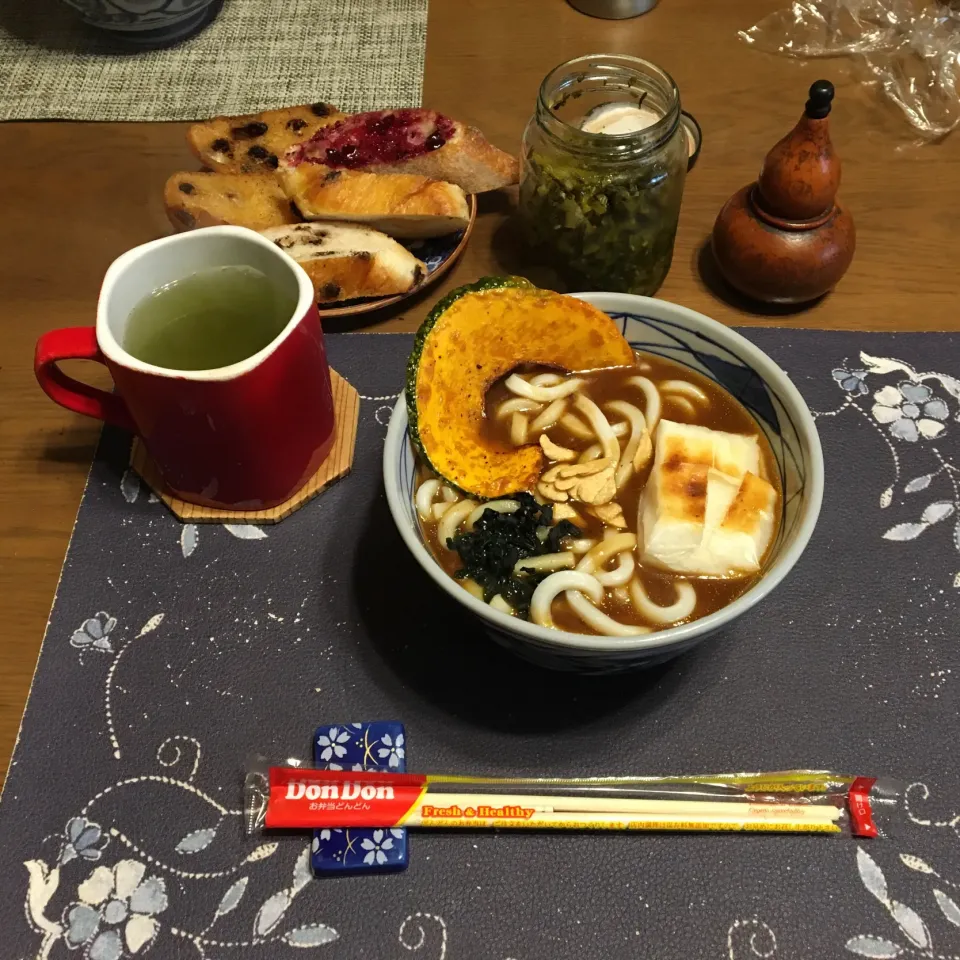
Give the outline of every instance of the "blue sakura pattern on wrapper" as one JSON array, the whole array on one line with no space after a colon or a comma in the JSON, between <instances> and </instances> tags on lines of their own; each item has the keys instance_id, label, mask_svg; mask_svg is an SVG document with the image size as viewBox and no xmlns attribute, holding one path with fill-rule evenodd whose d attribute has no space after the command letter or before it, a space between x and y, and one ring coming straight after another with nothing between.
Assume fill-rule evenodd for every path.
<instances>
[{"instance_id":1,"label":"blue sakura pattern on wrapper","mask_svg":"<svg viewBox=\"0 0 960 960\"><path fill-rule=\"evenodd\" d=\"M314 872L319 875L341 875L353 873L383 873L404 870L408 864L408 842L406 829L343 828L315 830L311 850L311 859ZM324 725L318 727L314 736L314 759L317 766L333 770L383 770L395 773L406 772L404 725L394 722L379 721L375 722Z\"/></svg>"}]
</instances>

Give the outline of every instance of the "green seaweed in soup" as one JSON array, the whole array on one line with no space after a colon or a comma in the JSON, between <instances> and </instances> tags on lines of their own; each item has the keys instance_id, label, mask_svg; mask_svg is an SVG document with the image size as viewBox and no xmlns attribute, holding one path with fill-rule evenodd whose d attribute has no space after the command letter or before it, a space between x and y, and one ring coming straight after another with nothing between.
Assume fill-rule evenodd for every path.
<instances>
[{"instance_id":1,"label":"green seaweed in soup","mask_svg":"<svg viewBox=\"0 0 960 960\"><path fill-rule=\"evenodd\" d=\"M682 135L674 137L655 154L626 163L608 163L532 149L525 156L520 191L520 209L528 242L550 262L573 288L651 295L662 285L671 264L687 162Z\"/></svg>"}]
</instances>

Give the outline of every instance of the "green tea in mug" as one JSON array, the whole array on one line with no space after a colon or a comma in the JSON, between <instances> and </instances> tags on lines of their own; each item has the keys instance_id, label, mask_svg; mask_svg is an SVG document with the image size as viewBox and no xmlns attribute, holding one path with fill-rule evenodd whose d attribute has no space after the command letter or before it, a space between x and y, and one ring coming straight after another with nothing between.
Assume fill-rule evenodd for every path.
<instances>
[{"instance_id":1,"label":"green tea in mug","mask_svg":"<svg viewBox=\"0 0 960 960\"><path fill-rule=\"evenodd\" d=\"M123 342L124 349L138 360L160 367L177 370L206 370L224 367L248 358L265 347L281 332L293 315L297 299L280 290L261 271L249 266L222 266L202 270L166 285L143 298L130 313Z\"/></svg>"}]
</instances>

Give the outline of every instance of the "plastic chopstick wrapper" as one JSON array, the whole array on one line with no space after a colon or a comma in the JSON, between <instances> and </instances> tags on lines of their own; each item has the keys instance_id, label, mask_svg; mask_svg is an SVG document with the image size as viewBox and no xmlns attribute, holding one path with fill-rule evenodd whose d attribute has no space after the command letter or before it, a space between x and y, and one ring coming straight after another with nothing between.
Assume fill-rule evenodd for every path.
<instances>
[{"instance_id":1,"label":"plastic chopstick wrapper","mask_svg":"<svg viewBox=\"0 0 960 960\"><path fill-rule=\"evenodd\" d=\"M254 767L246 777L244 805L248 833L263 830L369 827L565 829L569 830L798 832L859 837L888 836L888 824L900 807L901 790L890 781L818 771L725 774L681 777L506 778L372 772L332 771L302 766L261 766Z\"/></svg>"}]
</instances>

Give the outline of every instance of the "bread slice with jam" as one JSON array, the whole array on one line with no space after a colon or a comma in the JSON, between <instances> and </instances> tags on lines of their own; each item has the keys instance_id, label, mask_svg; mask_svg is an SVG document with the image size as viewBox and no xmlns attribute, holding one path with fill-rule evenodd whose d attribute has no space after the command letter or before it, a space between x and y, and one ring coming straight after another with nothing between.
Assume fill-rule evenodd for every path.
<instances>
[{"instance_id":1,"label":"bread slice with jam","mask_svg":"<svg viewBox=\"0 0 960 960\"><path fill-rule=\"evenodd\" d=\"M519 178L519 163L517 158L493 146L479 131L434 111L420 108L376 111L348 116L325 126L286 153L283 162L293 168L305 163L317 163L333 169L346 169L385 174L411 174L455 184L467 193L479 193L516 183Z\"/></svg>"}]
</instances>

